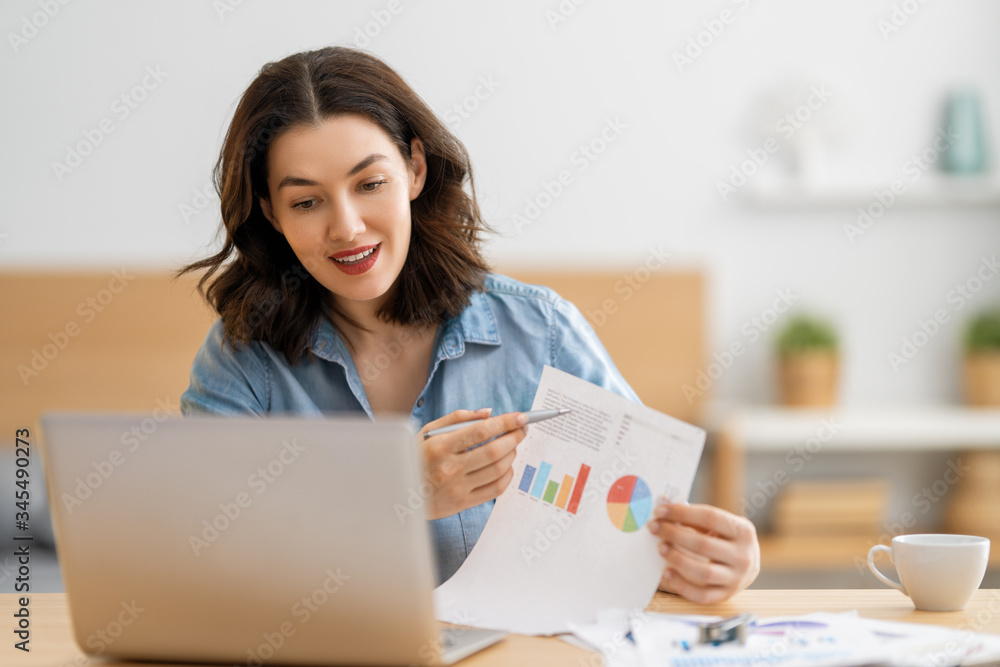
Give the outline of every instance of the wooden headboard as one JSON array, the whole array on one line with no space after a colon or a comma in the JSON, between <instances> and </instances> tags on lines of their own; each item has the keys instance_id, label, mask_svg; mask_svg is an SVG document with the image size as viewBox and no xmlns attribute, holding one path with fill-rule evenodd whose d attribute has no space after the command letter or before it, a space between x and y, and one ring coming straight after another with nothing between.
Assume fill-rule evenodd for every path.
<instances>
[{"instance_id":1,"label":"wooden headboard","mask_svg":"<svg viewBox=\"0 0 1000 667\"><path fill-rule=\"evenodd\" d=\"M166 404L176 410L180 394L186 389L193 358L215 316L195 291L196 279L189 278L174 282L165 274L134 274L111 271L98 273L0 273L0 310L19 325L6 327L0 353L3 371L0 394L3 407L0 433L11 434L14 428L36 426L40 413L50 410L93 410L150 413Z\"/></svg>"},{"instance_id":2,"label":"wooden headboard","mask_svg":"<svg viewBox=\"0 0 1000 667\"><path fill-rule=\"evenodd\" d=\"M509 275L523 282L546 285L577 306L591 324L624 377L646 405L688 422L699 423L705 396L685 396L684 385L695 386L697 374L704 364L706 340L704 278L700 272L653 272L643 282L630 273L552 272L509 271Z\"/></svg>"},{"instance_id":3,"label":"wooden headboard","mask_svg":"<svg viewBox=\"0 0 1000 667\"><path fill-rule=\"evenodd\" d=\"M176 407L181 393L187 388L191 361L216 316L195 292L195 277L173 281L165 274L131 274L111 271L82 273L28 272L0 272L0 311L6 315L0 354L3 372L0 382L0 433L10 436L16 428L37 428L38 415L49 410L87 410L145 412ZM655 273L625 298L621 274L514 272L510 274L523 281L552 286L587 316L624 375L645 403L684 420L697 422L701 401L688 402L681 389L685 383L692 384L704 357L703 277L697 273Z\"/></svg>"}]
</instances>

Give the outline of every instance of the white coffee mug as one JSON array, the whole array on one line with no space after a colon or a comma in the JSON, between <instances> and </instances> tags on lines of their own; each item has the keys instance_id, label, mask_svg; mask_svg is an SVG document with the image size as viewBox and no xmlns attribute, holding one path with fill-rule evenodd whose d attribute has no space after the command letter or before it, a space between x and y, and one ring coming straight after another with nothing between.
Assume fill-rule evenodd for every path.
<instances>
[{"instance_id":1,"label":"white coffee mug","mask_svg":"<svg viewBox=\"0 0 1000 667\"><path fill-rule=\"evenodd\" d=\"M988 562L990 542L986 537L944 534L913 534L893 537L892 546L876 545L868 553L868 567L881 582L901 591L911 599L917 609L929 611L956 611L964 608L982 582ZM887 577L875 567L874 556L880 551L887 552L899 575L900 583Z\"/></svg>"}]
</instances>

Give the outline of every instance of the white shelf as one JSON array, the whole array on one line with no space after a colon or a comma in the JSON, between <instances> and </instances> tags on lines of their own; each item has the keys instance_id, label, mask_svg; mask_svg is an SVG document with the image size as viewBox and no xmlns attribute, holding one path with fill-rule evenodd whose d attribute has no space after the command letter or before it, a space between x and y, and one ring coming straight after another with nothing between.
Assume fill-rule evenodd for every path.
<instances>
[{"instance_id":1,"label":"white shelf","mask_svg":"<svg viewBox=\"0 0 1000 667\"><path fill-rule=\"evenodd\" d=\"M711 420L720 428L737 435L741 446L748 451L787 451L791 448L805 445L809 439L827 435L834 428L833 434L823 445L823 451L895 451L981 449L1000 448L1000 409L988 409L943 406L926 407L920 406L911 408L850 408L822 410L769 407L746 407L736 408Z\"/></svg>"},{"instance_id":2,"label":"white shelf","mask_svg":"<svg viewBox=\"0 0 1000 667\"><path fill-rule=\"evenodd\" d=\"M791 181L750 181L740 192L743 201L754 207L777 210L824 209L845 209L854 211L859 207L867 208L879 202L875 192L890 191L893 178L883 182L810 184ZM902 177L896 178L906 189L895 195L888 209L938 208L945 207L980 208L1000 207L1000 180L994 175L961 177L928 172L915 181Z\"/></svg>"}]
</instances>

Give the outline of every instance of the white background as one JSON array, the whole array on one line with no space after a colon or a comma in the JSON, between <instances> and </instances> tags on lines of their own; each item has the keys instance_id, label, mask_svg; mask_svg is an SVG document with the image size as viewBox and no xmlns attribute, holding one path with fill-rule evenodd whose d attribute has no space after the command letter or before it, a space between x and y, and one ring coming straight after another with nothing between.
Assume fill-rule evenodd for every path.
<instances>
[{"instance_id":1,"label":"white background","mask_svg":"<svg viewBox=\"0 0 1000 667\"><path fill-rule=\"evenodd\" d=\"M833 318L845 344L843 402L848 405L941 403L960 401L959 369L962 326L972 312L1000 302L1000 279L990 282L960 311L946 296L998 249L1000 209L895 206L852 244L844 232L875 189L904 176L903 165L913 153L931 146L947 93L960 84L978 89L995 161L1000 127L1000 4L984 0L957 2L843 0L837 4L783 0L688 2L533 1L475 2L264 2L155 2L34 0L4 3L1 10L0 83L4 94L0 170L0 269L171 269L209 252L218 224L217 199L196 215L182 215L182 206L197 207L238 96L265 62L324 45L361 43L396 69L450 125L472 154L483 212L500 234L489 242L488 254L500 267L588 267L630 273L658 246L672 253L672 268L703 267L709 277L709 353L741 340L748 348L712 387L719 397L755 403L772 401L774 384L769 334L752 344L740 329L773 302L775 290L791 290L801 307ZM778 136L774 123L806 102L811 86L824 86L832 95L802 127L824 145L817 183L844 182L860 196L839 206L784 211L747 207L736 195L723 202L715 186L767 136ZM910 362L893 371L886 357L941 307L950 320ZM565 168L574 179L531 224L517 229L512 220ZM106 117L115 127L61 180L53 168ZM580 172L578 150L615 118L626 126L601 155ZM167 74L124 119L115 100L141 85L149 67ZM752 182L776 175L794 150L785 142ZM692 62L679 68L674 57L699 37L705 46ZM894 9L907 20L894 33L884 30ZM464 102L471 110L463 120L450 108ZM726 9L731 23L712 23Z\"/></svg>"}]
</instances>

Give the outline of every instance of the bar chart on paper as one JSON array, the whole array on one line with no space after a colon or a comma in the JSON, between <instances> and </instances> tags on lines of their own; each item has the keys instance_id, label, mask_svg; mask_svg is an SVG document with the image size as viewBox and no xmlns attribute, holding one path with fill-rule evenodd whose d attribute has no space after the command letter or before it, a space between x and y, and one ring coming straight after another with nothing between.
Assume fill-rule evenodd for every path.
<instances>
[{"instance_id":1,"label":"bar chart on paper","mask_svg":"<svg viewBox=\"0 0 1000 667\"><path fill-rule=\"evenodd\" d=\"M564 474L560 477L552 474L552 466L549 462L543 461L537 466L526 464L522 473L518 487L518 491L576 515L591 468L586 464L581 464L575 476Z\"/></svg>"},{"instance_id":2,"label":"bar chart on paper","mask_svg":"<svg viewBox=\"0 0 1000 667\"><path fill-rule=\"evenodd\" d=\"M608 514L614 526L623 532L635 532L647 522L651 514L652 504L650 489L643 479L634 475L627 475L616 480L609 491L607 498L607 508Z\"/></svg>"}]
</instances>

